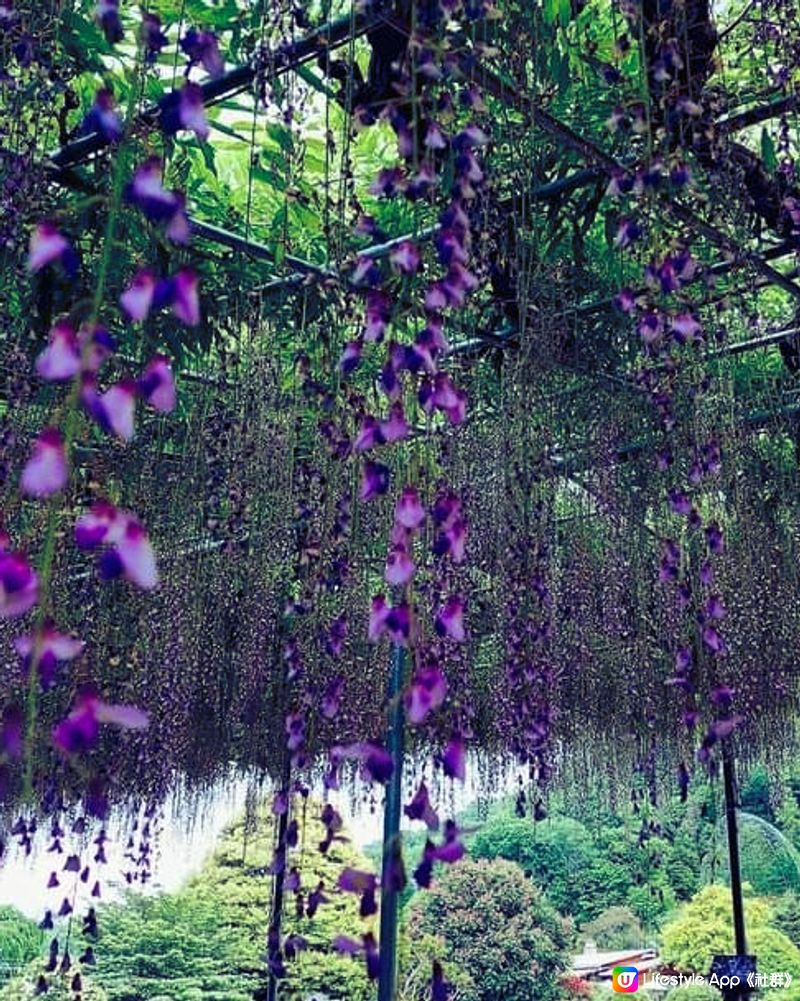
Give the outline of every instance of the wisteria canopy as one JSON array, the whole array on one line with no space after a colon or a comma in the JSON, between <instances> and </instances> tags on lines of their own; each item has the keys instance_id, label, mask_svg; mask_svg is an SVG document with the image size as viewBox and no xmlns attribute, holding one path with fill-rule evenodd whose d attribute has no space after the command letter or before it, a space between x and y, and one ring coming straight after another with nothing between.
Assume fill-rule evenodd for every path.
<instances>
[{"instance_id":1,"label":"wisteria canopy","mask_svg":"<svg viewBox=\"0 0 800 1001\"><path fill-rule=\"evenodd\" d=\"M544 817L552 788L602 787L610 798L686 789L731 747L739 757L778 760L796 745L800 619L800 412L798 99L800 44L797 0L351 0L149 0L0 0L1 392L2 546L0 553L0 850L75 826L98 833L112 810L152 815L176 789L204 789L233 771L269 779L282 826L274 866L280 876L297 801L347 786L380 806L404 739L404 813L432 829L423 857L404 860L410 878L425 886L434 861L456 861L461 846L448 814L448 787L472 771L482 789L517 775L520 812ZM350 872L343 887L369 901L380 888ZM382 879L395 891L406 877L398 854ZM342 821L329 803L321 813L329 844ZM270 961L279 973L282 944L271 943ZM358 945L373 963L375 941Z\"/></svg>"}]
</instances>

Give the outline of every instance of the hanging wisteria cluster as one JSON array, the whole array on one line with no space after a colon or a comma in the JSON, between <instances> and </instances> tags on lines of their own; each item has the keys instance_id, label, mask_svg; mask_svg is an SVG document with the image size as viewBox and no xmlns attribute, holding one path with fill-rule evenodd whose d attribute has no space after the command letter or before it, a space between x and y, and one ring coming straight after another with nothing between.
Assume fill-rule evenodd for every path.
<instances>
[{"instance_id":1,"label":"hanging wisteria cluster","mask_svg":"<svg viewBox=\"0 0 800 1001\"><path fill-rule=\"evenodd\" d=\"M530 11L483 0L365 3L315 35L304 13L279 4L247 42L250 65L233 69L217 32L103 0L88 18L106 57L131 63L122 87L102 67L78 86L44 49L60 15L0 4L3 104L15 112L0 132L9 317L3 320L1 622L0 847L49 839L54 904L42 927L70 917L79 884L100 897L110 814L117 805L133 815L125 878L147 881L156 811L179 782L210 786L232 766L272 780L274 908L266 918L265 960L277 979L303 944L280 929L286 906L311 919L334 892L357 894L366 920L412 879L422 888L464 852L460 830L447 816L450 785L475 771L488 789L515 768L518 813L544 820L551 785L633 785L647 842L661 787L688 789L696 768L715 770L723 753L782 755L795 741L798 530L796 401L773 372L741 393L737 343L758 333L762 291L796 297L792 277L757 253L759 226L793 251L799 226L790 84L796 43L780 2L754 31L775 53L769 85L784 94L775 143L766 130L758 152L734 138L737 115L710 85L722 40L706 2L613 4L611 45L599 38L581 4ZM341 789L376 807L399 778L405 818L428 831L421 857L405 858L397 842L379 876L347 868L334 886L308 885L294 859L311 790L322 791L323 854L342 834ZM285 199L271 249L216 228L231 256L214 258L194 169L214 162L214 139L244 129L211 107L229 92L252 97L246 213L228 216L251 233L254 177L268 176ZM607 128L591 140L555 115L576 65L600 87ZM304 130L324 93L323 193L303 190ZM326 220L305 261L287 220L306 198ZM379 976L380 944L369 931L334 943ZM266 169L254 146L262 118L282 154ZM45 974L71 972L72 958L56 936ZM292 59L317 59L316 88L291 75ZM780 337L789 380L800 367L795 339ZM386 747L400 709L406 762ZM592 274L587 244L607 249L607 273ZM447 998L446 971L434 966L431 996ZM81 914L91 964L96 913ZM336 50L349 36L370 65ZM266 285L258 268L267 257L276 273ZM756 107L741 128L768 121Z\"/></svg>"}]
</instances>

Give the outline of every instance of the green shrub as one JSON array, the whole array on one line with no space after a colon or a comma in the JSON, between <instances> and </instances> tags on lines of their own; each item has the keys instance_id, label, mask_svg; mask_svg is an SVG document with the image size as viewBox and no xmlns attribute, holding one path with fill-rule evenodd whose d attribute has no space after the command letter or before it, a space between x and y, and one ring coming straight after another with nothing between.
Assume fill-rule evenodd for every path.
<instances>
[{"instance_id":1,"label":"green shrub","mask_svg":"<svg viewBox=\"0 0 800 1001\"><path fill-rule=\"evenodd\" d=\"M467 859L448 868L430 890L416 896L410 906L409 929L413 950L415 938L422 935L437 936L443 941L445 964L465 972L471 977L476 989L474 1001L557 1001L561 995L559 980L567 965L567 951L572 931L527 878L518 865L502 860L491 861Z\"/></svg>"},{"instance_id":2,"label":"green shrub","mask_svg":"<svg viewBox=\"0 0 800 1001\"><path fill-rule=\"evenodd\" d=\"M679 910L676 916L665 925L662 932L662 956L666 963L684 972L708 973L714 955L731 952L733 945L733 932L730 891L723 886L713 885L704 888ZM750 939L759 929L768 926L771 916L771 908L765 902L752 898L745 901L746 922Z\"/></svg>"},{"instance_id":3,"label":"green shrub","mask_svg":"<svg viewBox=\"0 0 800 1001\"><path fill-rule=\"evenodd\" d=\"M720 1001L721 995L717 989L709 985L695 984L682 984L670 991L667 995L667 1001Z\"/></svg>"}]
</instances>

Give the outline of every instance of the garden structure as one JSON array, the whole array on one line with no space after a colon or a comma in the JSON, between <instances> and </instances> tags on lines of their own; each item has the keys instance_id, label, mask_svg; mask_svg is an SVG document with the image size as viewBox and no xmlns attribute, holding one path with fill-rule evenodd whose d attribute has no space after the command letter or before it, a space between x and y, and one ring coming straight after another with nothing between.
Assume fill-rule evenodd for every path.
<instances>
[{"instance_id":1,"label":"garden structure","mask_svg":"<svg viewBox=\"0 0 800 1001\"><path fill-rule=\"evenodd\" d=\"M302 942L281 930L288 910L313 918L327 894L303 880L304 858L336 844L343 821L328 795L343 787L385 815L382 872L343 868L337 883L378 926L331 944L365 963L380 1001L395 997L398 899L408 881L425 890L438 867L458 864L464 851L451 793L469 772L487 797L514 779L518 814L542 822L553 791L630 801L641 819L641 844L658 835L659 800L710 776L725 786L737 954L748 952L736 860L735 762L778 767L797 751L800 404L800 178L797 173L800 33L796 0L747 0L713 7L705 0L151 0L0 0L0 167L2 198L0 453L3 497L0 561L0 847L54 850L51 962L39 990L78 947L89 966L96 913L81 889L102 895L108 818L130 818L132 882L148 878L151 824L170 793L206 789L234 772L268 784L274 827L273 896L264 924L268 1001L273 1001ZM422 853L404 854L400 816L429 830ZM325 834L319 844L298 844L300 821L312 803ZM433 961L429 991L436 1001L450 998L447 969ZM80 854L58 855L67 831L81 843Z\"/></svg>"}]
</instances>

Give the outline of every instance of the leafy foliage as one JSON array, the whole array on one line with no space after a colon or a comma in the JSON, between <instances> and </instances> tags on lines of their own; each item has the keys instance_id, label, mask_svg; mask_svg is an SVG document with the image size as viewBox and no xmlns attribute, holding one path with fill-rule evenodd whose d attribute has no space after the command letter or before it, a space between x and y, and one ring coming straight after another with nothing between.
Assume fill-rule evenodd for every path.
<instances>
[{"instance_id":1,"label":"leafy foliage","mask_svg":"<svg viewBox=\"0 0 800 1001\"><path fill-rule=\"evenodd\" d=\"M664 926L662 953L665 962L682 971L708 974L714 954L731 953L733 946L733 927L729 890L716 884L704 888ZM793 976L800 975L800 951L777 927L772 927L773 915L772 907L765 901L751 897L745 900L745 918L749 946L758 956L762 970L788 972Z\"/></svg>"},{"instance_id":2,"label":"leafy foliage","mask_svg":"<svg viewBox=\"0 0 800 1001\"><path fill-rule=\"evenodd\" d=\"M641 878L642 867L646 860L639 848L635 829L619 821L611 823L601 820L590 828L576 820L566 817L557 817L536 825L527 819L505 817L489 822L475 837L471 850L476 858L504 858L517 862L557 909L584 924L594 919L608 906L627 907L641 920L651 922L669 907L668 865L654 870L648 879ZM580 879L576 884L576 873L580 873Z\"/></svg>"},{"instance_id":3,"label":"leafy foliage","mask_svg":"<svg viewBox=\"0 0 800 1001\"><path fill-rule=\"evenodd\" d=\"M16 971L25 966L41 953L45 940L44 936L36 924L11 906L2 906L0 910L0 983L7 979Z\"/></svg>"}]
</instances>

